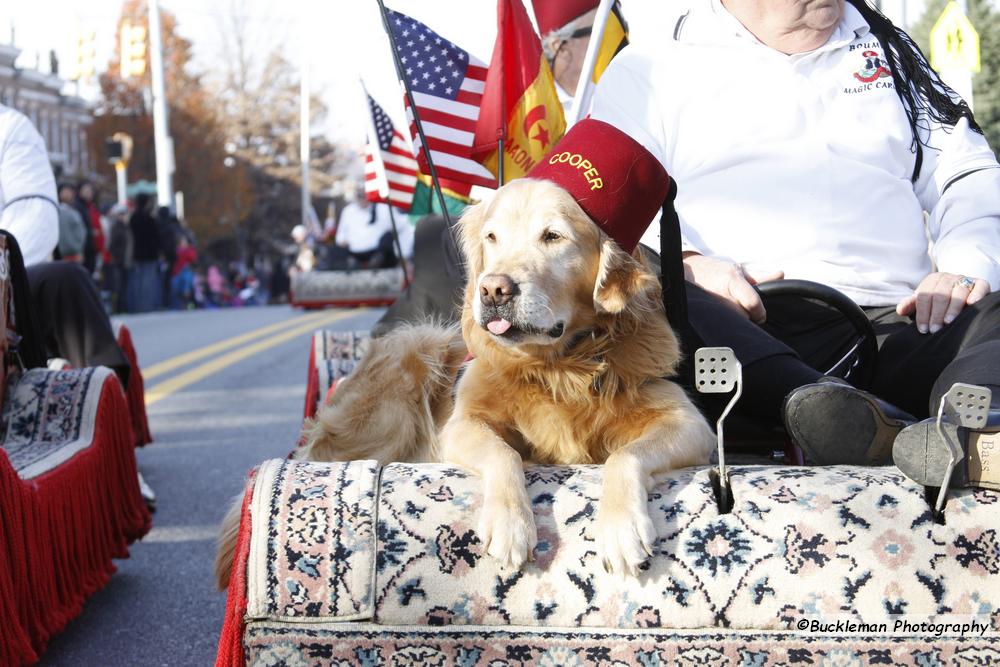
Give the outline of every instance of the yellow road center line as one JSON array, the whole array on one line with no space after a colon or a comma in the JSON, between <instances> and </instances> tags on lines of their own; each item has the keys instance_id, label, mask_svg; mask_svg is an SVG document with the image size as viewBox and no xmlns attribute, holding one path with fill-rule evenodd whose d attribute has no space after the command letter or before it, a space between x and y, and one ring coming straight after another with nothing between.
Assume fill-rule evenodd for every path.
<instances>
[{"instance_id":1,"label":"yellow road center line","mask_svg":"<svg viewBox=\"0 0 1000 667\"><path fill-rule=\"evenodd\" d=\"M179 355L153 365L142 371L144 380L148 381L178 368L250 341L289 327L306 323L307 321L313 324L326 315L322 312L302 317L298 317L271 324Z\"/></svg>"},{"instance_id":2,"label":"yellow road center line","mask_svg":"<svg viewBox=\"0 0 1000 667\"><path fill-rule=\"evenodd\" d=\"M146 389L146 405L150 406L166 397L223 369L258 353L337 321L358 314L357 309L326 315L294 328L248 346L235 350Z\"/></svg>"}]
</instances>

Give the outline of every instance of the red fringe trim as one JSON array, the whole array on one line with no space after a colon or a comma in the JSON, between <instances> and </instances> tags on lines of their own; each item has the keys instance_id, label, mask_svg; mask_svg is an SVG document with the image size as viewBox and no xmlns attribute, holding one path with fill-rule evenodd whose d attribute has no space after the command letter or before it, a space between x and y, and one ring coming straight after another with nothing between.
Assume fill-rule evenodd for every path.
<instances>
[{"instance_id":1,"label":"red fringe trim","mask_svg":"<svg viewBox=\"0 0 1000 667\"><path fill-rule=\"evenodd\" d=\"M314 418L317 410L317 403L319 399L319 382L318 371L316 364L315 344L311 339L307 375L307 383L304 407L304 418Z\"/></svg>"},{"instance_id":2,"label":"red fringe trim","mask_svg":"<svg viewBox=\"0 0 1000 667\"><path fill-rule=\"evenodd\" d=\"M85 599L104 586L115 569L112 558L128 558L128 543L145 535L151 527L151 518L139 492L130 418L118 377L109 375L101 389L93 444L59 467L29 481L20 481L5 456L0 462L1 473L0 512L4 518L14 606L21 631L29 637L36 660L50 638L81 612ZM10 652L21 650L20 658L5 659L6 648L0 647L0 664L29 664L34 659L15 644ZM0 599L4 585L0 580Z\"/></svg>"},{"instance_id":3,"label":"red fringe trim","mask_svg":"<svg viewBox=\"0 0 1000 667\"><path fill-rule=\"evenodd\" d=\"M131 368L126 392L134 437L135 446L140 447L153 442L149 427L145 404L144 389L144 380L138 363L136 350L128 327L123 324L119 326L117 342L127 359Z\"/></svg>"},{"instance_id":4,"label":"red fringe trim","mask_svg":"<svg viewBox=\"0 0 1000 667\"><path fill-rule=\"evenodd\" d=\"M247 606L247 569L252 529L250 510L256 470L250 473L243 500L238 537L228 586L227 602L224 623L221 631L215 667L245 666L245 657L243 639Z\"/></svg>"},{"instance_id":5,"label":"red fringe trim","mask_svg":"<svg viewBox=\"0 0 1000 667\"><path fill-rule=\"evenodd\" d=\"M5 451L0 448L0 557L5 563L0 569L0 634L0 665L18 665L35 663L39 658L32 646L29 629L39 624L31 615L32 610L19 604L20 600L25 599L27 583L19 574L25 572L29 561L25 539L25 525L31 522L29 496L9 461Z\"/></svg>"}]
</instances>

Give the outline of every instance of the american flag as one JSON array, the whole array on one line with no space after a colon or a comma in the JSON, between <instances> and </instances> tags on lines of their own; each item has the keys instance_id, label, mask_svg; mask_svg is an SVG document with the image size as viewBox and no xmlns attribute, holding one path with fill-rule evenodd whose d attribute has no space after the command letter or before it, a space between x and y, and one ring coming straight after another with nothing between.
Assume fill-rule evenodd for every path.
<instances>
[{"instance_id":1,"label":"american flag","mask_svg":"<svg viewBox=\"0 0 1000 667\"><path fill-rule=\"evenodd\" d=\"M403 135L395 129L389 117L370 95L366 94L370 112L369 138L366 148L365 173L365 191L368 201L389 203L407 212L411 206L416 185L417 163Z\"/></svg>"},{"instance_id":2,"label":"american flag","mask_svg":"<svg viewBox=\"0 0 1000 667\"><path fill-rule=\"evenodd\" d=\"M470 157L487 71L487 65L464 50L431 30L425 25L401 13L389 10L389 22L397 47L403 75L412 93L433 162L439 177L496 188L496 178L482 165ZM429 173L427 161L408 100L404 99L412 138L422 172Z\"/></svg>"}]
</instances>

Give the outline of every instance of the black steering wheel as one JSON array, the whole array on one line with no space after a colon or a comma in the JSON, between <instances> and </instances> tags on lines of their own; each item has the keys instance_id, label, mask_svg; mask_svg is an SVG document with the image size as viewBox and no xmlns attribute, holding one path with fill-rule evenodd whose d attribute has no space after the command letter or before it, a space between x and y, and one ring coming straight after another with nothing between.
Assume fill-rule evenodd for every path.
<instances>
[{"instance_id":1,"label":"black steering wheel","mask_svg":"<svg viewBox=\"0 0 1000 667\"><path fill-rule=\"evenodd\" d=\"M835 309L849 321L856 331L857 338L846 354L829 369L818 369L825 374L840 377L848 380L854 385L863 389L869 388L874 376L877 359L878 348L875 332L863 310L853 301L843 293L829 286L806 280L779 280L762 283L756 286L759 293L766 306L767 299L773 297L798 297L821 302Z\"/></svg>"}]
</instances>

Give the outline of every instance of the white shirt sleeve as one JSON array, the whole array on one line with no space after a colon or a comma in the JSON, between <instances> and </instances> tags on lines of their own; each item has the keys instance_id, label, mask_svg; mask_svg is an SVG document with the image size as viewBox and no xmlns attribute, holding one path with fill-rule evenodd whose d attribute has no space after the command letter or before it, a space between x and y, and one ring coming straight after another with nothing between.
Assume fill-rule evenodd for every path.
<instances>
[{"instance_id":1,"label":"white shirt sleeve","mask_svg":"<svg viewBox=\"0 0 1000 667\"><path fill-rule=\"evenodd\" d=\"M0 221L0 228L9 231L17 241L26 267L50 261L52 257L52 252L58 241L58 211L48 200L41 198L29 198L18 200L4 207Z\"/></svg>"},{"instance_id":2,"label":"white shirt sleeve","mask_svg":"<svg viewBox=\"0 0 1000 667\"><path fill-rule=\"evenodd\" d=\"M594 95L591 117L609 123L627 134L642 145L666 167L666 144L663 129L663 117L659 108L657 95L652 85L653 69L652 58L628 46L613 59L601 78Z\"/></svg>"},{"instance_id":3,"label":"white shirt sleeve","mask_svg":"<svg viewBox=\"0 0 1000 667\"><path fill-rule=\"evenodd\" d=\"M929 214L929 233L933 243L932 256L939 271L988 280L993 291L1000 290L1000 165L984 137L970 129L966 118L961 118L952 131L937 128L930 134L929 145L923 147L923 164L915 189L922 205Z\"/></svg>"},{"instance_id":4,"label":"white shirt sleeve","mask_svg":"<svg viewBox=\"0 0 1000 667\"><path fill-rule=\"evenodd\" d=\"M340 214L337 228L334 240L335 245L340 246L348 246L349 233L348 228L351 224L351 220L353 209L353 203L348 203L342 210Z\"/></svg>"},{"instance_id":5,"label":"white shirt sleeve","mask_svg":"<svg viewBox=\"0 0 1000 667\"><path fill-rule=\"evenodd\" d=\"M631 47L627 47L613 59L597 85L592 106L591 118L609 123L627 134L656 157L670 174L668 155L671 149L669 135L664 123L666 119L654 84L667 85L662 81L657 81L657 65L652 56ZM659 240L660 214L658 213L640 241L660 252ZM681 229L682 251L706 252L686 234L682 220Z\"/></svg>"},{"instance_id":6,"label":"white shirt sleeve","mask_svg":"<svg viewBox=\"0 0 1000 667\"><path fill-rule=\"evenodd\" d=\"M5 137L0 137L0 227L14 234L27 266L48 260L57 244L59 231L55 183L43 139L31 123L23 116L8 111L6 121L7 131Z\"/></svg>"}]
</instances>

